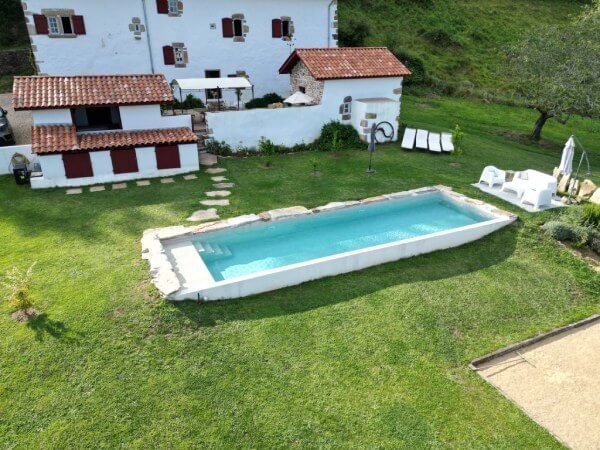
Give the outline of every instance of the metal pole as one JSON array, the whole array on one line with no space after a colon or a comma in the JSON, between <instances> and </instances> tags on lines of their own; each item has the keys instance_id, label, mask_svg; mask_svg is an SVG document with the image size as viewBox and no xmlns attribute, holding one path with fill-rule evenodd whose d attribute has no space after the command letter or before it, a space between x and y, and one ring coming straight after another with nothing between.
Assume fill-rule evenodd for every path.
<instances>
[{"instance_id":1,"label":"metal pole","mask_svg":"<svg viewBox=\"0 0 600 450\"><path fill-rule=\"evenodd\" d=\"M584 160L585 158L587 166L586 178L591 174L591 169L588 154L586 150L574 134L573 137L576 144L576 148L577 146L581 147L582 153L578 166L575 177L570 181L577 180ZM570 204L573 193L575 186L575 182L573 182L571 187L569 185L568 192L568 198L567 202Z\"/></svg>"},{"instance_id":2,"label":"metal pole","mask_svg":"<svg viewBox=\"0 0 600 450\"><path fill-rule=\"evenodd\" d=\"M151 74L155 74L153 55L152 49L150 32L149 27L147 11L146 5L146 1L142 0L142 6L144 18L144 23L146 30L147 41L150 61Z\"/></svg>"}]
</instances>

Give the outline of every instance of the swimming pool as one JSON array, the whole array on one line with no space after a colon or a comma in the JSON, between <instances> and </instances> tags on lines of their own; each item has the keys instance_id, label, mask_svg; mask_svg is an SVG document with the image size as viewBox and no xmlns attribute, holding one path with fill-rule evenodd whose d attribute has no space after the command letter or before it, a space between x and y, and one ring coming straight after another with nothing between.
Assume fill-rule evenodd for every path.
<instances>
[{"instance_id":1,"label":"swimming pool","mask_svg":"<svg viewBox=\"0 0 600 450\"><path fill-rule=\"evenodd\" d=\"M156 286L171 300L196 299L212 300L241 297L284 287L323 277L344 273L420 254L461 245L478 239L514 221L516 217L487 204L441 188L426 188L402 193L397 193L363 201L329 205L311 210L297 206L295 215L283 217L276 210L256 215L250 215L192 228L179 227L175 230L144 236Z\"/></svg>"}]
</instances>

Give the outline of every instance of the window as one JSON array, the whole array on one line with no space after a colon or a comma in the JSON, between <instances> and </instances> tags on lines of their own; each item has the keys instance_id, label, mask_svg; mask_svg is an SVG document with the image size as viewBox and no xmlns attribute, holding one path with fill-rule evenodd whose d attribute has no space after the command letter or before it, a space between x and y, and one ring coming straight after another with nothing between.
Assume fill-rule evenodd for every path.
<instances>
[{"instance_id":1,"label":"window","mask_svg":"<svg viewBox=\"0 0 600 450\"><path fill-rule=\"evenodd\" d=\"M169 0L168 9L169 14L179 14L179 1L177 0Z\"/></svg>"},{"instance_id":2,"label":"window","mask_svg":"<svg viewBox=\"0 0 600 450\"><path fill-rule=\"evenodd\" d=\"M61 17L61 23L63 30L63 34L73 34L73 29L70 17Z\"/></svg>"},{"instance_id":3,"label":"window","mask_svg":"<svg viewBox=\"0 0 600 450\"><path fill-rule=\"evenodd\" d=\"M47 18L48 22L48 28L49 34L56 34L56 35L60 34L59 21L57 16L50 16Z\"/></svg>"},{"instance_id":4,"label":"window","mask_svg":"<svg viewBox=\"0 0 600 450\"><path fill-rule=\"evenodd\" d=\"M351 114L351 103L344 103L343 108L343 113L344 115Z\"/></svg>"},{"instance_id":5,"label":"window","mask_svg":"<svg viewBox=\"0 0 600 450\"><path fill-rule=\"evenodd\" d=\"M69 11L57 10L53 10L46 15L36 14L33 15L34 24L37 34L51 35L53 37L74 37L80 35L85 35L86 31L84 19L81 15L70 14Z\"/></svg>"},{"instance_id":6,"label":"window","mask_svg":"<svg viewBox=\"0 0 600 450\"><path fill-rule=\"evenodd\" d=\"M282 36L285 37L291 37L291 25L289 20L283 20L282 23Z\"/></svg>"},{"instance_id":7,"label":"window","mask_svg":"<svg viewBox=\"0 0 600 450\"><path fill-rule=\"evenodd\" d=\"M73 120L77 131L96 131L118 129L122 128L118 107L94 107L92 108L76 108L72 110Z\"/></svg>"},{"instance_id":8,"label":"window","mask_svg":"<svg viewBox=\"0 0 600 450\"><path fill-rule=\"evenodd\" d=\"M182 47L174 47L174 52L175 64L178 65L184 65L185 63L185 49Z\"/></svg>"},{"instance_id":9,"label":"window","mask_svg":"<svg viewBox=\"0 0 600 450\"><path fill-rule=\"evenodd\" d=\"M299 86L298 88L299 92L300 92L304 94L306 93L306 88L303 86Z\"/></svg>"},{"instance_id":10,"label":"window","mask_svg":"<svg viewBox=\"0 0 600 450\"><path fill-rule=\"evenodd\" d=\"M283 40L289 41L293 37L294 29L293 22L290 17L280 17L272 20L272 38L283 38Z\"/></svg>"},{"instance_id":11,"label":"window","mask_svg":"<svg viewBox=\"0 0 600 450\"><path fill-rule=\"evenodd\" d=\"M243 21L240 19L233 20L234 37L243 37Z\"/></svg>"}]
</instances>

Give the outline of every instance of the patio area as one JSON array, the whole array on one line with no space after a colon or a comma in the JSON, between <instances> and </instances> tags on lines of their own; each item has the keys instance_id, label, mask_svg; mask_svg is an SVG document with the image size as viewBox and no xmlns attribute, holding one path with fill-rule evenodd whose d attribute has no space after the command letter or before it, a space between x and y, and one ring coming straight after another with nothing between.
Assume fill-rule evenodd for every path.
<instances>
[{"instance_id":1,"label":"patio area","mask_svg":"<svg viewBox=\"0 0 600 450\"><path fill-rule=\"evenodd\" d=\"M508 192L502 191L502 186L500 185L490 186L483 183L475 183L471 185L477 188L484 193L492 195L500 199L518 207L528 212L533 213L558 208L566 207L566 205L560 201L560 197L554 196L550 205L540 206L542 207L536 207L530 204L524 203L521 202L521 198L513 192Z\"/></svg>"}]
</instances>

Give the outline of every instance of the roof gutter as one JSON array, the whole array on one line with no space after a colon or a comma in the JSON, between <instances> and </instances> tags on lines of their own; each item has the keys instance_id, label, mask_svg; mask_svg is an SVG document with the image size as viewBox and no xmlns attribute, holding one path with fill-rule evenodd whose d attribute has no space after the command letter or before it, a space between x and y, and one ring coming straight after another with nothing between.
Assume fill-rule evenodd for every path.
<instances>
[{"instance_id":1,"label":"roof gutter","mask_svg":"<svg viewBox=\"0 0 600 450\"><path fill-rule=\"evenodd\" d=\"M147 44L148 48L150 65L151 73L155 75L155 73L152 48L151 43L151 39L148 20L147 9L146 4L146 0L141 0L144 18L144 23L146 28Z\"/></svg>"}]
</instances>

